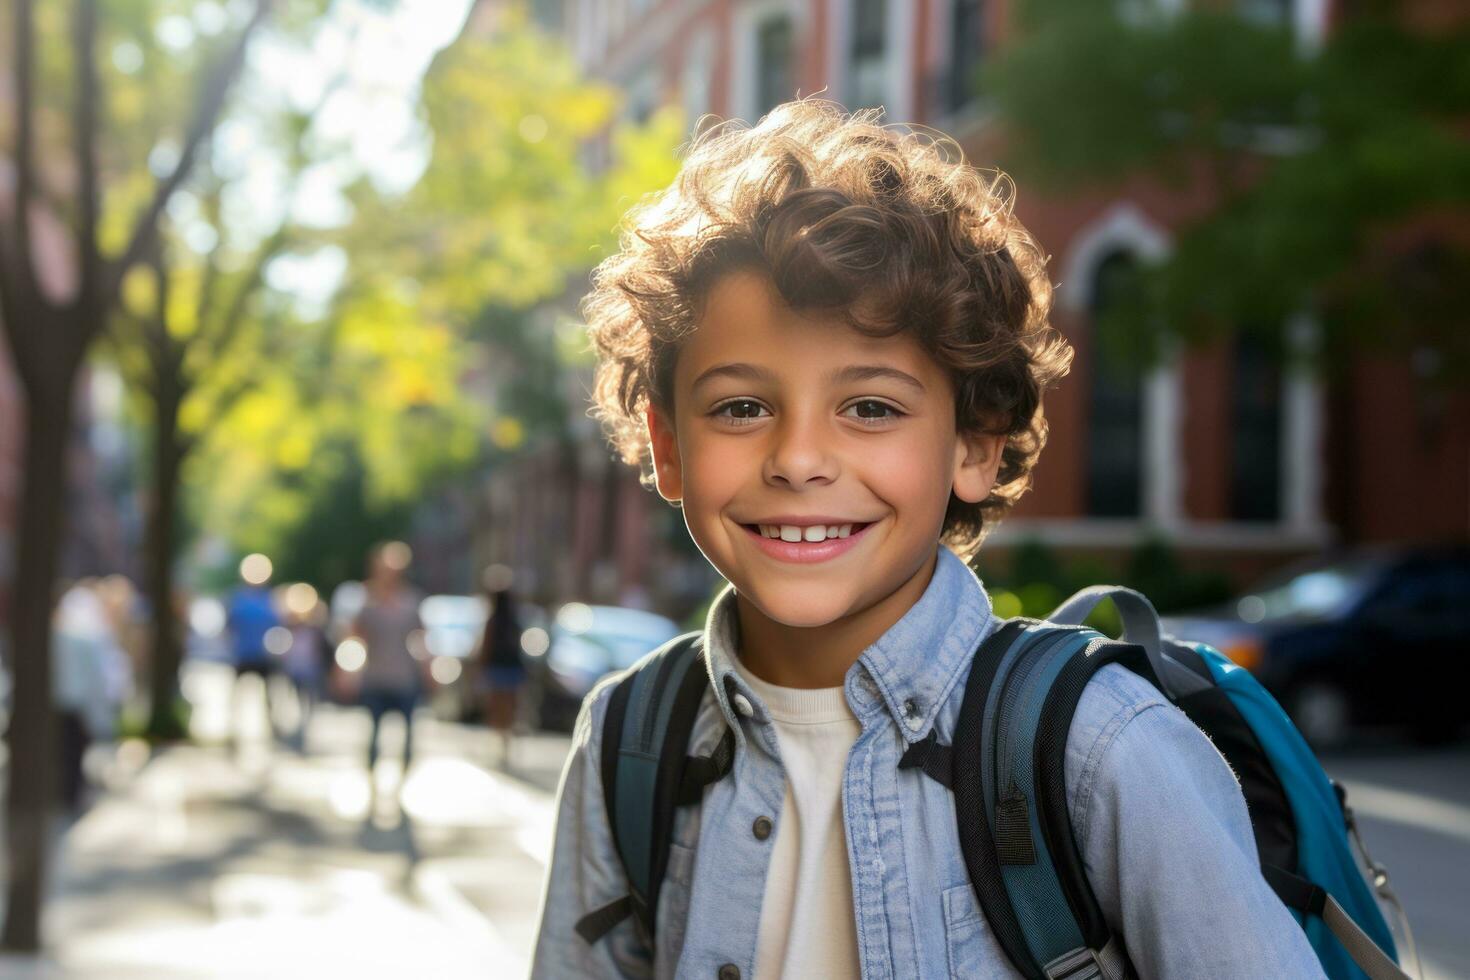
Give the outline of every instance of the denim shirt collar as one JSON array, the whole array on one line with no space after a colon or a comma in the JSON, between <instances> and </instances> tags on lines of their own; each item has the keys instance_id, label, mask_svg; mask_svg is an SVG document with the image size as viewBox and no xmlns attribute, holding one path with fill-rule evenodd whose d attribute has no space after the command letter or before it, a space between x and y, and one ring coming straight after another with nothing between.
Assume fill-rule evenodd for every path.
<instances>
[{"instance_id":1,"label":"denim shirt collar","mask_svg":"<svg viewBox=\"0 0 1470 980\"><path fill-rule=\"evenodd\" d=\"M940 544L933 576L917 602L873 644L866 648L847 674L844 685L850 705L861 720L882 704L910 743L925 737L956 683L964 677L972 654L992 623L991 602L975 573L946 546ZM722 715L742 743L745 737L732 701L738 693L751 707L750 720L763 723L770 719L765 706L733 667L739 638L735 587L728 583L712 603L706 620L705 637L711 685Z\"/></svg>"}]
</instances>

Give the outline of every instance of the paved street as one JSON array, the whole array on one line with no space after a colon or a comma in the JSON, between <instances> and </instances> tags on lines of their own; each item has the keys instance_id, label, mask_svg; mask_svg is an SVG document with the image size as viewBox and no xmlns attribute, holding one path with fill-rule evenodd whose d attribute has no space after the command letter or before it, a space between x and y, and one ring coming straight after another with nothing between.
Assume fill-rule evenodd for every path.
<instances>
[{"instance_id":1,"label":"paved street","mask_svg":"<svg viewBox=\"0 0 1470 980\"><path fill-rule=\"evenodd\" d=\"M242 699L240 745L229 747L229 675L214 665L197 665L187 677L200 742L149 756L134 744L101 761L109 788L68 833L56 864L48 923L50 955L41 961L0 958L0 977L114 980L197 977L513 977L525 974L549 841L553 792L567 740L542 734L521 743L512 775L497 770L487 732L421 717L415 763L400 791L397 719L388 723L375 800L362 765L368 720L361 711L324 708L314 722L305 753L269 748L257 697ZM1346 783L1375 857L1388 866L1416 930L1428 978L1470 977L1470 744L1433 752L1386 741L1367 743L1327 758L1328 770Z\"/></svg>"},{"instance_id":2,"label":"paved street","mask_svg":"<svg viewBox=\"0 0 1470 980\"><path fill-rule=\"evenodd\" d=\"M363 764L369 723L363 712L326 708L314 720L305 754L268 748L256 699L242 698L243 743L235 750L220 741L228 722L228 675L211 665L195 667L187 682L198 704L194 726L205 744L172 748L149 760L138 746L125 746L107 765L111 788L68 832L56 866L47 924L50 955L39 962L0 957L0 978L322 977L513 977L526 973L554 804L551 794L567 742L562 736L537 736L518 745L514 775L492 769L494 753L485 731L438 723L421 711L414 764L402 789L397 718L385 722L384 755L377 768L378 798L374 802Z\"/></svg>"},{"instance_id":3,"label":"paved street","mask_svg":"<svg viewBox=\"0 0 1470 980\"><path fill-rule=\"evenodd\" d=\"M1426 979L1470 978L1470 837L1470 744L1440 749L1423 749L1398 743L1366 741L1353 749L1323 758L1329 773L1344 783L1372 857L1389 869L1392 885L1406 908L1423 961Z\"/></svg>"}]
</instances>

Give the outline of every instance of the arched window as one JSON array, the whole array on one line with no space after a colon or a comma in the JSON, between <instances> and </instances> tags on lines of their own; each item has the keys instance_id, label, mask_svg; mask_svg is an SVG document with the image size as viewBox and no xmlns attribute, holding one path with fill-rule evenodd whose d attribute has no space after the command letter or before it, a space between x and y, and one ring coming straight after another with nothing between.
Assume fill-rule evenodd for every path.
<instances>
[{"instance_id":1,"label":"arched window","mask_svg":"<svg viewBox=\"0 0 1470 980\"><path fill-rule=\"evenodd\" d=\"M1141 367L1116 354L1098 330L1108 310L1127 301L1128 292L1137 286L1137 262L1131 254L1118 250L1100 261L1093 275L1090 307L1092 332L1087 447L1086 509L1090 517L1138 517L1141 512L1141 479L1144 448L1142 434L1143 389Z\"/></svg>"},{"instance_id":2,"label":"arched window","mask_svg":"<svg viewBox=\"0 0 1470 980\"><path fill-rule=\"evenodd\" d=\"M848 93L848 108L853 109L883 105L887 100L888 87L887 0L854 0L851 9L852 25L850 51Z\"/></svg>"},{"instance_id":3,"label":"arched window","mask_svg":"<svg viewBox=\"0 0 1470 980\"><path fill-rule=\"evenodd\" d=\"M1280 368L1268 347L1258 336L1244 332L1236 339L1233 354L1233 384L1231 390L1231 435L1230 516L1235 520L1277 521L1281 518L1282 452L1282 381Z\"/></svg>"},{"instance_id":4,"label":"arched window","mask_svg":"<svg viewBox=\"0 0 1470 980\"><path fill-rule=\"evenodd\" d=\"M984 0L953 0L950 29L950 69L948 77L947 106L950 111L957 111L975 99L979 91L978 75L987 47L987 39L984 32L985 8Z\"/></svg>"},{"instance_id":5,"label":"arched window","mask_svg":"<svg viewBox=\"0 0 1470 980\"><path fill-rule=\"evenodd\" d=\"M755 60L757 105L755 116L763 115L777 105L794 97L792 62L794 31L792 18L785 14L778 14L762 20L756 29L756 56Z\"/></svg>"}]
</instances>

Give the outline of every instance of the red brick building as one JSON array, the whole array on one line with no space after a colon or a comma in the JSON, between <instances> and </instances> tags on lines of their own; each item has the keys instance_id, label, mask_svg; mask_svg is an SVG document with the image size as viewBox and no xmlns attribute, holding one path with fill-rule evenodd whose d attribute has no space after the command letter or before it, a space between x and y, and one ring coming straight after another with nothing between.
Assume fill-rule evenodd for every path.
<instances>
[{"instance_id":1,"label":"red brick building","mask_svg":"<svg viewBox=\"0 0 1470 980\"><path fill-rule=\"evenodd\" d=\"M1052 432L1031 492L986 545L993 552L1034 537L1068 551L1117 556L1148 535L1162 535L1196 564L1227 567L1245 575L1336 542L1464 539L1470 531L1470 403L1421 392L1413 359L1359 359L1345 382L1330 384L1306 371L1284 369L1242 337L1206 350L1180 350L1155 370L1118 370L1106 363L1094 341L1093 321L1120 269L1168 255L1176 228L1210 204L1206 196L1139 179L1106 195L1043 196L1018 173L1017 213L1050 255L1056 294L1054 322L1077 349L1073 373L1046 403ZM562 32L584 70L625 90L629 115L640 117L665 100L683 104L691 120L703 113L754 120L780 100L819 92L850 107L883 105L890 121L927 124L955 136L978 166L989 164L995 130L985 98L971 93L975 69L1008 41L1011 0L553 0L535 5L542 20ZM616 557L637 553L644 520L630 498L657 509L665 506L610 463L602 477L583 471L574 526L590 536L576 548L628 573L640 574L642 562ZM1316 45L1330 28L1341 0L1237 0L1249 15L1288 23L1304 46ZM1312 345L1316 326L1307 318L1282 326L1295 344ZM1442 6L1426 2L1421 13L1434 24Z\"/></svg>"}]
</instances>

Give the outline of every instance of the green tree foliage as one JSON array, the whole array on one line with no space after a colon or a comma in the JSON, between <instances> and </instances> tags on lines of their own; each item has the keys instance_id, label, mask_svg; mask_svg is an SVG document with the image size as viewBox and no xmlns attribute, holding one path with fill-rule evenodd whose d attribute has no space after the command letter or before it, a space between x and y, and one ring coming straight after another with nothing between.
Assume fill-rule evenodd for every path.
<instances>
[{"instance_id":1,"label":"green tree foliage","mask_svg":"<svg viewBox=\"0 0 1470 980\"><path fill-rule=\"evenodd\" d=\"M1259 329L1281 352L1280 325L1294 315L1310 311L1324 327L1322 351L1328 366L1365 347L1417 353L1416 362L1441 384L1463 384L1470 358L1470 243L1460 231L1470 199L1470 146L1463 134L1470 111L1470 28L1427 33L1406 26L1393 3L1355 5L1318 45L1292 36L1290 26L1244 16L1232 5L1189 4L1189 10L1169 14L1145 0L1108 3L1091 0L1031 0L1021 6L1017 38L984 79L1006 128L1010 168L1024 182L1096 190L1143 172L1209 194L1212 203L1180 232L1169 259L1144 274L1133 303L1119 305L1105 330L1206 340L1242 329ZM1154 350L1157 344L1133 335L1124 343Z\"/></svg>"},{"instance_id":2,"label":"green tree foliage","mask_svg":"<svg viewBox=\"0 0 1470 980\"><path fill-rule=\"evenodd\" d=\"M394 226L418 280L423 302L468 325L487 350L496 410L492 442L498 450L514 452L526 438L563 436L567 412L560 380L567 367L586 360L579 333L546 308L555 303L563 312L582 291L587 272L614 246L620 217L638 197L667 185L677 171L676 145L681 141L684 122L678 109L665 108L641 123L620 120L620 94L609 85L582 77L564 43L513 17L492 36L465 36L441 54L424 82L423 112L434 139L431 161L418 187L398 205Z\"/></svg>"},{"instance_id":3,"label":"green tree foliage","mask_svg":"<svg viewBox=\"0 0 1470 980\"><path fill-rule=\"evenodd\" d=\"M428 318L413 296L386 286L350 290L320 321L295 323L295 343L277 352L270 370L217 426L187 476L201 491L204 524L224 530L240 550L264 550L285 567L356 567L360 534L344 534L330 540L314 540L311 524L345 498L377 528L383 515L396 513L438 482L464 472L477 458L484 415L461 388L462 373L474 356L463 338L446 324ZM309 540L323 550L310 559L301 551Z\"/></svg>"},{"instance_id":4,"label":"green tree foliage","mask_svg":"<svg viewBox=\"0 0 1470 980\"><path fill-rule=\"evenodd\" d=\"M275 332L295 339L269 353L271 368L216 427L188 470L206 526L225 530L236 548L270 553L283 577L302 576L327 589L344 575L359 575L363 546L378 537L406 532L414 503L495 457L513 454L538 440L565 438L567 370L585 355L566 328L565 302L578 294L588 271L615 241L618 218L634 198L673 179L682 123L677 113L661 112L640 125L619 122L619 96L611 87L582 78L561 42L508 14L490 36L464 35L439 54L423 81L419 112L431 145L425 171L406 193L387 192L365 178L343 189L353 217L343 228L320 230L301 245L333 251L346 261L342 284L322 317L307 319L288 305L272 314L292 321Z\"/></svg>"}]
</instances>

